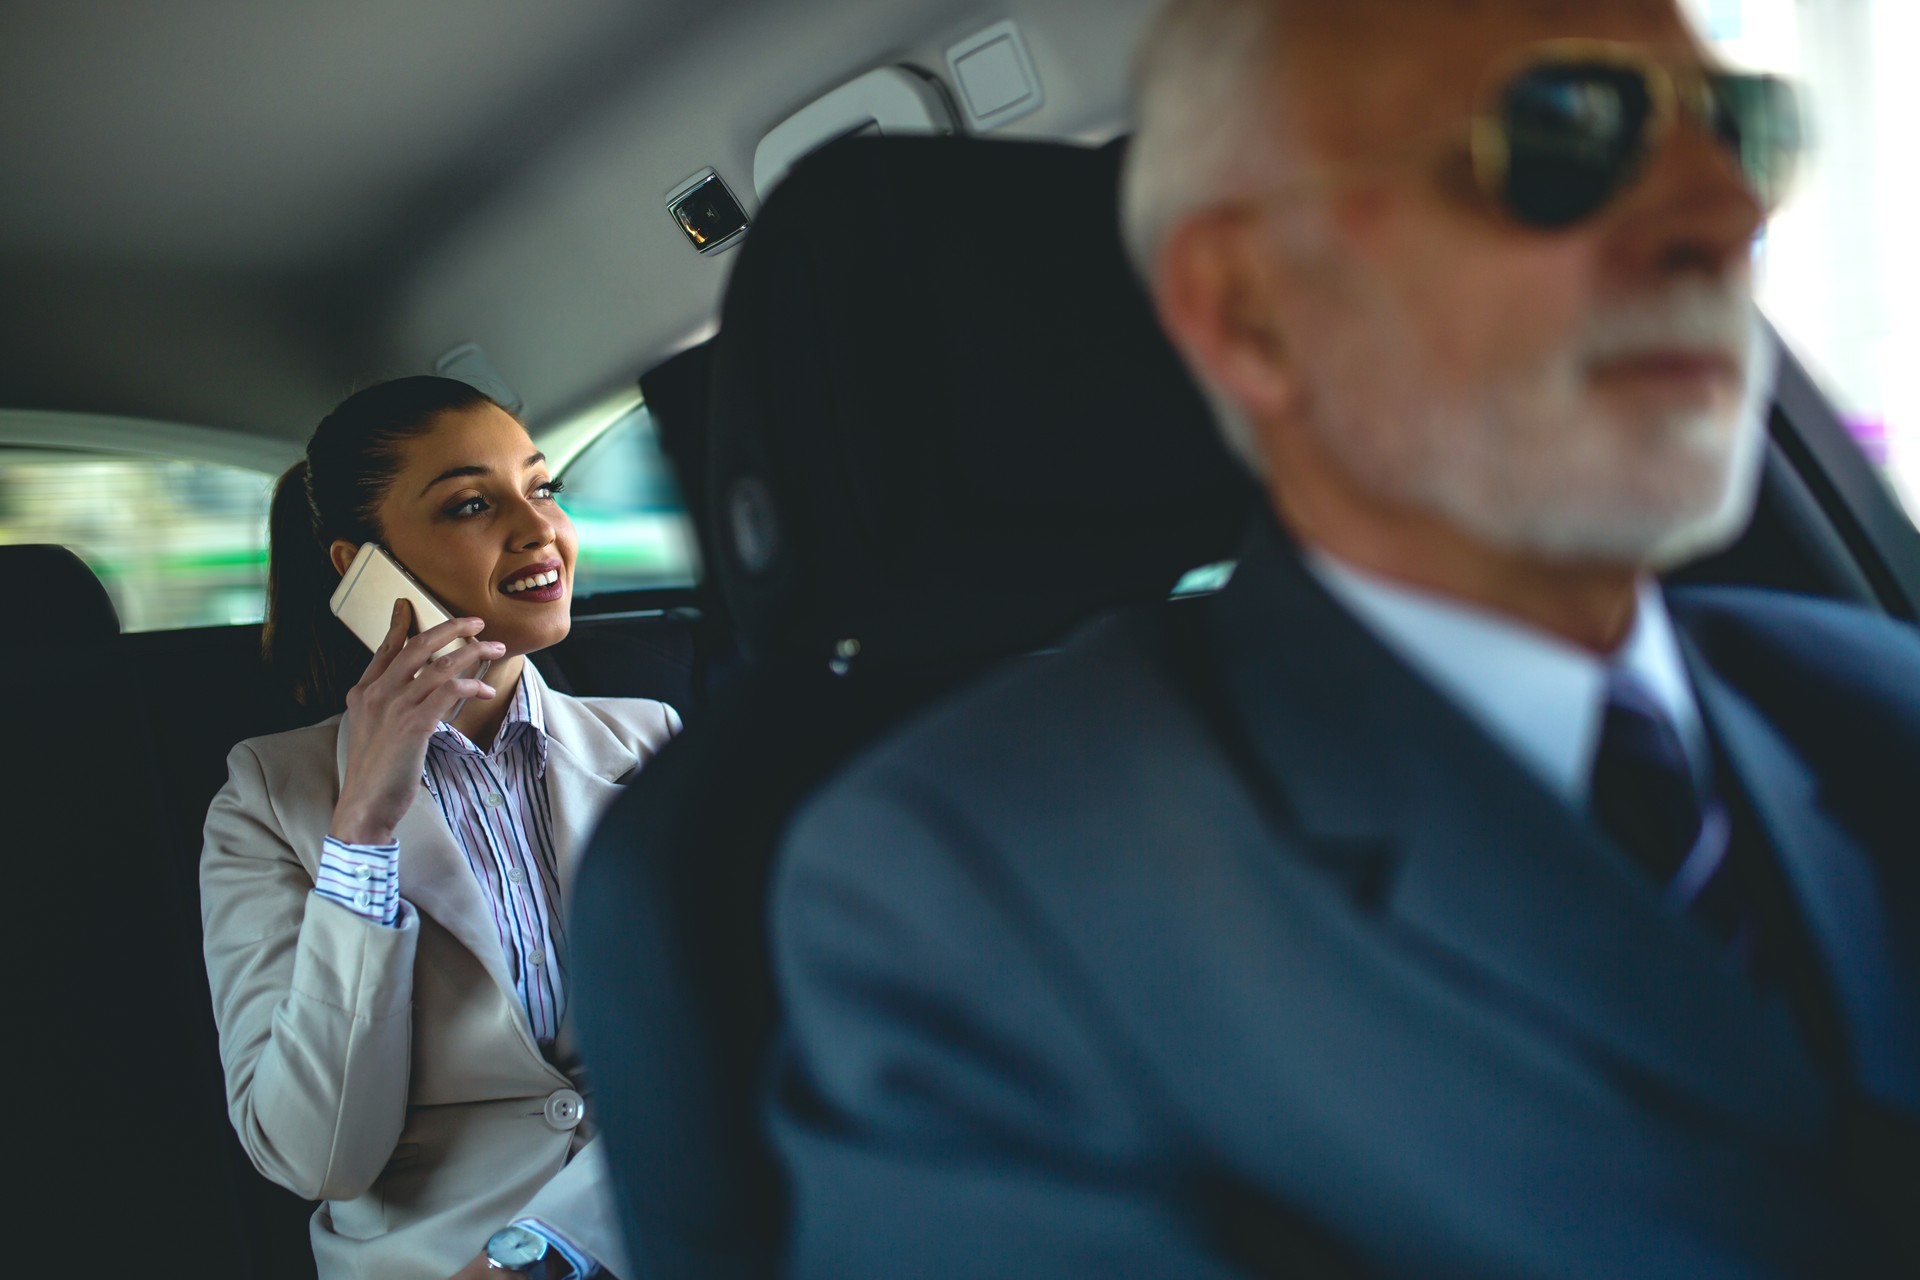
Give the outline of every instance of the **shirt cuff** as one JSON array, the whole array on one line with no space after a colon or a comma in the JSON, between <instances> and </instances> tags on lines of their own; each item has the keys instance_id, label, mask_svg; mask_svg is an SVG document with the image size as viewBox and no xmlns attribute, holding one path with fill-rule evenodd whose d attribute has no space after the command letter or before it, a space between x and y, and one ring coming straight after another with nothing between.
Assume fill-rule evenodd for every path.
<instances>
[{"instance_id":1,"label":"shirt cuff","mask_svg":"<svg viewBox=\"0 0 1920 1280\"><path fill-rule=\"evenodd\" d=\"M602 1270L596 1260L552 1226L539 1219L531 1218L517 1219L513 1224L534 1232L543 1238L572 1265L576 1274L584 1280L595 1277L604 1277L608 1274Z\"/></svg>"},{"instance_id":2,"label":"shirt cuff","mask_svg":"<svg viewBox=\"0 0 1920 1280\"><path fill-rule=\"evenodd\" d=\"M352 845L328 836L324 841L316 875L315 892L369 921L388 927L398 927L400 920L400 902L398 867L398 843L383 845Z\"/></svg>"}]
</instances>

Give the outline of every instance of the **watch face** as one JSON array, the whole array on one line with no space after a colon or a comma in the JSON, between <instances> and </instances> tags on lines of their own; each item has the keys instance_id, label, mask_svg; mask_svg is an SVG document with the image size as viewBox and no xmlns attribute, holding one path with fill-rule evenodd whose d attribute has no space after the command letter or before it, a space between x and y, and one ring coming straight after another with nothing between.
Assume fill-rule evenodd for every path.
<instances>
[{"instance_id":1,"label":"watch face","mask_svg":"<svg viewBox=\"0 0 1920 1280\"><path fill-rule=\"evenodd\" d=\"M519 1226L509 1226L495 1233L487 1242L486 1252L489 1259L500 1267L512 1270L527 1270L547 1256L549 1243L537 1233Z\"/></svg>"}]
</instances>

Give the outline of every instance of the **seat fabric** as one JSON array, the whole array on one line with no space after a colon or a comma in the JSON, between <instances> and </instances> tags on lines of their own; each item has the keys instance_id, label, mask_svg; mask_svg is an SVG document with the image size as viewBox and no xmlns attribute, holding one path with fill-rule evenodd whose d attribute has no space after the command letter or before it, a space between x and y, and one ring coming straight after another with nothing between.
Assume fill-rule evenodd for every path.
<instances>
[{"instance_id":1,"label":"seat fabric","mask_svg":"<svg viewBox=\"0 0 1920 1280\"><path fill-rule=\"evenodd\" d=\"M588 847L573 926L575 1004L638 1266L645 1277L755 1277L777 1272L786 1217L782 1180L756 1120L757 1091L776 1017L763 932L766 887L780 833L794 807L864 745L982 670L1049 643L1098 607L1163 597L1184 570L1230 554L1247 486L1214 438L1203 402L1162 337L1125 263L1114 220L1118 154L1057 145L945 139L860 139L833 145L802 164L768 203L739 256L711 354L704 545L750 664L614 804ZM1035 235L1035 210L1063 235Z\"/></svg>"},{"instance_id":2,"label":"seat fabric","mask_svg":"<svg viewBox=\"0 0 1920 1280\"><path fill-rule=\"evenodd\" d=\"M33 584L33 603L9 609L5 644L10 647L84 645L108 640L120 632L119 616L109 593L87 565L67 547L48 544L0 545L0 580Z\"/></svg>"},{"instance_id":3,"label":"seat fabric","mask_svg":"<svg viewBox=\"0 0 1920 1280\"><path fill-rule=\"evenodd\" d=\"M1053 639L1064 621L1173 582L1199 558L1227 552L1242 509L1220 499L1243 482L1209 427L1206 406L1160 331L1122 252L1116 219L1117 150L942 138L850 140L825 149L796 169L766 206L734 271L715 344L707 473L712 568L749 654L832 657L846 639L858 640L861 663L955 659L1016 651Z\"/></svg>"}]
</instances>

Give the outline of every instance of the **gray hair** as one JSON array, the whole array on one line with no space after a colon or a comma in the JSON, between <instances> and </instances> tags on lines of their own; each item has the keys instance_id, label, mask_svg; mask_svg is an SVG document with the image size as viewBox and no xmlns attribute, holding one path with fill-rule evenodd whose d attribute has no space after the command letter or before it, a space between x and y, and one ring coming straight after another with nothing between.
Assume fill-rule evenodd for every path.
<instances>
[{"instance_id":1,"label":"gray hair","mask_svg":"<svg viewBox=\"0 0 1920 1280\"><path fill-rule=\"evenodd\" d=\"M1182 217L1250 186L1249 160L1262 154L1281 5L1274 0L1172 0L1149 27L1137 59L1133 85L1134 126L1121 186L1121 231L1131 261L1142 280L1152 287L1157 254L1166 235ZM1265 469L1250 427L1236 405L1199 371L1193 370L1211 404L1226 444L1257 473Z\"/></svg>"}]
</instances>

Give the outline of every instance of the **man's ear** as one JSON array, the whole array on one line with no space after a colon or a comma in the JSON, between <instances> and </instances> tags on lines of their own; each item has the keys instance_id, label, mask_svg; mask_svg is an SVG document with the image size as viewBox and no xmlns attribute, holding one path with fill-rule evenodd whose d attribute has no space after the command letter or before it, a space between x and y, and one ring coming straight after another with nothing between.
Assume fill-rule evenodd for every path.
<instances>
[{"instance_id":1,"label":"man's ear","mask_svg":"<svg viewBox=\"0 0 1920 1280\"><path fill-rule=\"evenodd\" d=\"M343 539L336 539L330 544L329 555L335 571L343 577L359 550L358 545Z\"/></svg>"},{"instance_id":2,"label":"man's ear","mask_svg":"<svg viewBox=\"0 0 1920 1280\"><path fill-rule=\"evenodd\" d=\"M1297 399L1297 381L1288 346L1279 327L1279 271L1269 233L1251 210L1226 208L1205 211L1181 220L1163 240L1156 261L1153 296L1164 329L1198 372L1232 399L1253 422L1271 421L1288 413Z\"/></svg>"}]
</instances>

